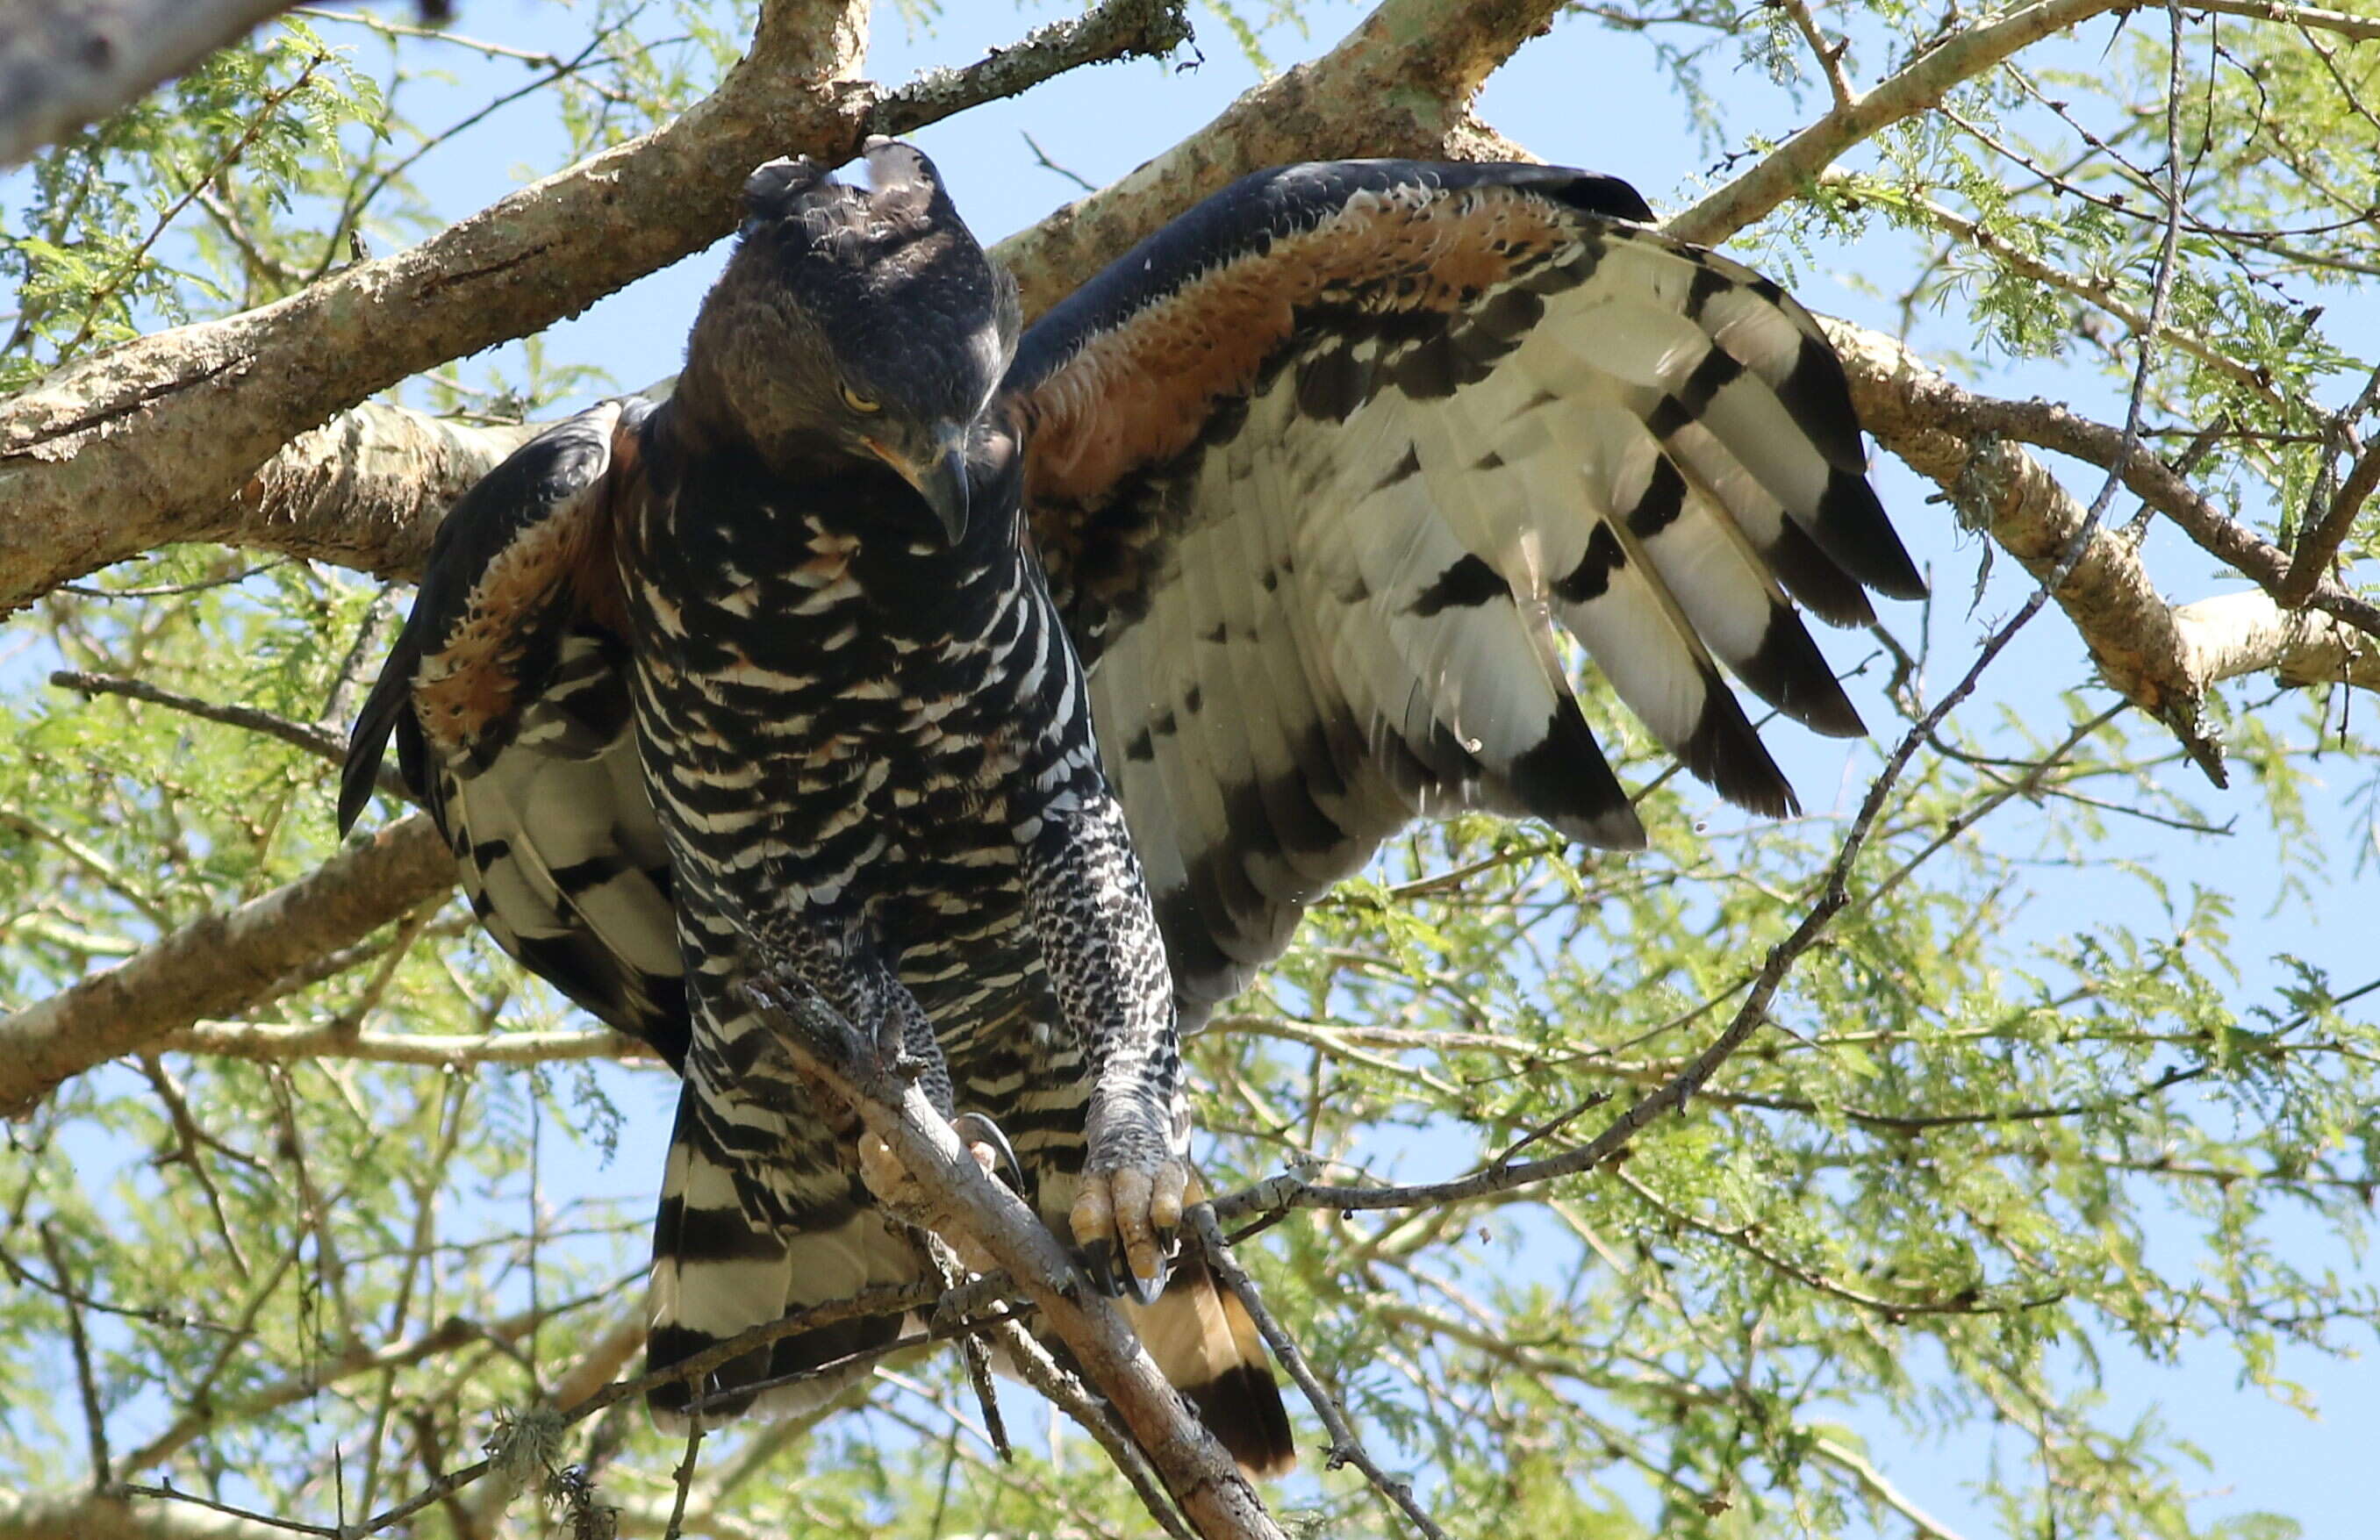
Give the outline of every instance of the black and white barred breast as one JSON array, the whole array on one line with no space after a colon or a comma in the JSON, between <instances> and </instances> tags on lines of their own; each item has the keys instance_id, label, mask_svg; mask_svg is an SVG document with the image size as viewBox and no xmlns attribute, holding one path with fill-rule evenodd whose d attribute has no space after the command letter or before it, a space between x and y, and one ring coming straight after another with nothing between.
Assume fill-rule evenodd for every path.
<instances>
[{"instance_id":1,"label":"black and white barred breast","mask_svg":"<svg viewBox=\"0 0 2380 1540\"><path fill-rule=\"evenodd\" d=\"M867 468L795 482L731 452L673 467L664 450L650 462L650 491L620 529L635 655L635 701L649 784L674 857L686 959L711 1019L724 1016L722 986L748 967L747 941L793 923L853 937L910 990L934 1025L960 1107L989 1100L1031 1176L1062 1146L1068 1169L1080 1162L1082 1047L1069 1038L1026 915L1016 831L1099 765L1081 669L994 471L979 501L1010 508L953 548L915 517L914 499L892 473ZM1019 1098L1022 1080L1047 1083Z\"/></svg>"}]
</instances>

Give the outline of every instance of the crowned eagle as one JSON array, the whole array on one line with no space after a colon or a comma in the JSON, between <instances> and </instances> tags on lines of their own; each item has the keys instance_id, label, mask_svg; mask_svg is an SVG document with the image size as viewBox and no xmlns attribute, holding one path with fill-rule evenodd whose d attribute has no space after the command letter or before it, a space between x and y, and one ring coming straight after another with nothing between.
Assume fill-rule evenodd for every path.
<instances>
[{"instance_id":1,"label":"crowned eagle","mask_svg":"<svg viewBox=\"0 0 2380 1540\"><path fill-rule=\"evenodd\" d=\"M1556 633L1566 629L1659 743L1732 803L1783 815L1794 796L1721 673L1822 734L1863 730L1799 611L1844 625L1873 619L1867 590L1913 599L1925 587L1876 501L1840 363L1809 314L1769 280L1652 230L1639 195L1616 178L1537 165L1342 162L1248 176L1161 229L1030 326L918 151L873 140L863 186L784 160L751 175L737 248L698 316L670 398L611 400L543 431L464 495L440 527L410 618L356 727L339 811L343 830L361 812L392 731L403 773L449 838L476 912L504 948L601 1020L649 1041L685 1078L654 1231L650 1361L661 1368L795 1308L917 1278L921 1263L862 1175L849 1111L822 1104L738 990L765 955L866 1029L917 1052L938 1107L1004 1135L1012 1180L1104 1289L1123 1293L1153 1355L1245 1467L1277 1471L1293 1454L1280 1400L1248 1321L1172 1233L1194 1184L1180 1038L1285 945L1305 905L1414 818L1476 808L1534 818L1591 845L1637 846L1644 831L1572 695ZM892 1339L900 1320L864 1317L796 1334L650 1399L664 1419L815 1407L839 1382L802 1372Z\"/></svg>"}]
</instances>

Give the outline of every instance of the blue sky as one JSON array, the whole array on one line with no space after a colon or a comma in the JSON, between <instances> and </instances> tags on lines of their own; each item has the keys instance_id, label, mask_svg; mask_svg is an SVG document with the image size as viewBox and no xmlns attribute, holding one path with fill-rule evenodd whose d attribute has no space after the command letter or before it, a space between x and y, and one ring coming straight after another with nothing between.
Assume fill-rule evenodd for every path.
<instances>
[{"instance_id":1,"label":"blue sky","mask_svg":"<svg viewBox=\"0 0 2380 1540\"><path fill-rule=\"evenodd\" d=\"M1207 121L1257 77L1220 25L1201 15L1204 60L1195 70L1140 61L1076 72L1016 100L978 109L914 136L936 161L961 210L987 242L1033 223L1079 192L1070 180L1038 164L1026 133L1050 160L1099 186L1113 180ZM2201 1350L2179 1366L2155 1366L2115 1350L2104 1385L2117 1425L2151 1412L2212 1455L2200 1519L2269 1509L2295 1513L2313 1536L2355 1532L2363 1509L2337 1488L2380 1432L2380 1387L2362 1365L2289 1352L2280 1371L2306 1385L2322 1414L2313 1419L2241 1383L2228 1349ZM1542 156L1628 176L1662 211L1682 207L1718 174L1667 87L1648 42L1571 18L1528 46L1489 82L1479 106L1484 119ZM694 308L725 257L722 243L603 301L544 334L550 359L600 364L625 388L674 372ZM1936 690L1962 672L1976 642L2028 591L2022 572L2003 557L1972 612L1961 608L1982 552L1972 538L1956 534L1933 491L1888 457L1878 463L1878 488L1937 581ZM2329 912L2362 917L2380 910L2380 882L2338 860L2342 887L2317 910L2273 907L2252 880L2240 897L2241 1003L2263 999L2278 976L2267 958L2284 949L2329 963L2342 980L2374 953L2366 926L2322 923ZM1915 1446L1878 1417L1851 1416L1894 1480L1925 1509L1968 1536L1993 1530L1967 1489L1986 1454L1984 1431ZM891 83L935 64L964 64L1056 13L1047 8L953 4L929 32L913 32L884 6L868 72ZM1790 254L1797 292L1815 308L1891 330L1898 317L1885 299L1907 264L1899 237L1877 234L1849 246ZM2247 831L2237 842L2192 841L2119 819L2108 839L2174 882L2234 888L2256 870L2253 789L2222 795L2193 786L2217 820L2237 811ZM2064 723L2054 692L2090 677L2079 643L2055 612L2043 616L1998 667L1970 720L2005 704L2053 734ZM514 164L490 158L483 137L423 164L440 207L460 215L551 166L542 118L525 110L495 138L520 145ZM1781 137L1816 110L1820 97L1797 104L1761 70L1716 59L1707 84L1727 105L1733 134ZM2002 394L2065 397L2103 418L2119 418L2121 405L2105 381L2040 365L1994 370L1976 382ZM1855 802L1864 782L1842 749L1802 736L1781 745L1788 770L1814 806ZM1309 31L1277 25L1263 32L1264 50L1284 68L1335 43L1365 11L1322 0L1303 6ZM2217 592L2212 564L2168 532L2152 540L2147 555L2177 601ZM2046 937L2105 916L2106 893L2062 891L2051 884L2027 908L2026 928ZM533 40L541 6L482 2L466 10L464 26L478 34ZM658 1166L659 1120L634 1120L654 1145L648 1152L633 1128L612 1171L633 1176ZM2301 1242L2370 1283L2380 1276L2308 1224ZM2320 815L2343 849L2370 836L2343 803ZM1921 324L1914 341L1967 348L1962 317ZM2192 1266L2188 1235L2177 1225L2164 1262L2176 1270ZM2097 491L2097 474L2065 465L2070 487L2086 500ZM1780 252L1739 243L1736 255L1773 268ZM2106 27L2070 50L2085 65L2106 42ZM2342 796L2363 772L2342 761ZM456 58L468 88L478 72Z\"/></svg>"},{"instance_id":2,"label":"blue sky","mask_svg":"<svg viewBox=\"0 0 2380 1540\"><path fill-rule=\"evenodd\" d=\"M969 221L988 241L1034 222L1079 190L1037 162L1026 131L1050 159L1097 185L1113 180L1205 122L1257 77L1222 27L1201 14L1204 63L1191 71L1144 61L1078 72L1014 101L977 110L918 134ZM2111 1357L2106 1388L2120 1422L2150 1407L2216 1457L2201 1517L2270 1508L2296 1513L2314 1536L2367 1529L2362 1506L2339 1490L2380 1432L2380 1386L2363 1366L2285 1354L2283 1369L2307 1385L2323 1412L2313 1420L2238 1382L2239 1365L2225 1350L2168 1369ZM1690 201L1711 165L1645 42L1571 18L1528 47L1491 81L1479 108L1486 120L1543 156L1627 176L1664 212ZM2338 889L2315 906L2273 907L2260 891L2254 789L2200 796L2217 819L2239 812L2244 831L2233 842L2192 840L2119 819L2109 840L2176 883L2240 888L2240 1004L2265 999L2279 976L2267 958L2286 949L2327 964L2346 982L2375 957L2368 916L2380 912L2380 879L2343 852L2369 846L2370 831L2344 802L2365 770L2342 758L2336 801L2319 818L2338 847ZM545 333L551 359L600 365L627 388L674 371L692 310L724 257L723 244L640 283ZM1937 571L1935 689L1957 677L1987 627L2024 596L2023 577L2005 557L1973 611L1962 608L1980 548L1954 531L1929 487L1887 459L1877 483L1913 547ZM420 175L442 213L458 217L553 166L560 143L540 108L526 104L423 164ZM882 16L869 73L894 82L930 64L963 64L1057 13L954 2L930 32L913 35L895 14ZM1852 1417L1893 1478L1922 1506L1969 1536L1994 1532L1961 1485L1980 1469L1980 1434L1913 1449L1877 1419ZM2076 638L2054 612L2042 617L1999 667L1973 720L2004 704L2052 734L2064 724L2055 691L2089 678ZM1896 237L1879 235L1796 260L1795 286L1812 307L1890 329L1898 317L1859 280L1865 272L1888 293L1906 267ZM1731 133L1780 136L1816 110L1822 93L1797 106L1762 70L1714 62L1709 85L1729 103ZM1806 800L1818 807L1854 801L1864 784L1841 747L1800 737L1779 747ZM2035 366L1991 372L1978 383L1999 394L2072 398L2096 417L2121 412L2105 382ZM1314 0L1304 7L1311 36L1277 25L1263 39L1275 63L1285 67L1333 44L1364 12L1354 5ZM657 1169L665 1122L630 1097L631 1124L605 1185L639 1188ZM534 44L548 7L527 0L482 0L461 8L460 29L477 35ZM2211 564L2168 532L2153 539L2148 555L2174 600L2217 592ZM2046 887L2026 913L2026 928L2046 937L2104 916L2105 895ZM520 78L449 49L455 117ZM2307 1226L2302 1243L2370 1285L2380 1274ZM1967 342L1956 317L1921 327L1915 341ZM427 91L411 106L426 124L447 116ZM2087 500L2098 482L2070 465L2069 486ZM2168 1266L2190 1267L2187 1240L2177 1227ZM1733 249L1757 266L1779 255L1752 244ZM2082 61L2097 56L2096 37L2076 46ZM1853 654L1849 639L1830 646L1839 661ZM354 38L352 29L324 28L334 42ZM518 376L510 355L486 360Z\"/></svg>"},{"instance_id":3,"label":"blue sky","mask_svg":"<svg viewBox=\"0 0 2380 1540\"><path fill-rule=\"evenodd\" d=\"M2179 1366L2156 1366L2114 1349L2104 1384L2115 1426L2153 1412L2211 1455L2199 1519L2271 1509L2296 1514L2314 1536L2366 1530L2363 1505L2340 1488L2380 1432L2380 1388L2365 1365L2286 1352L2280 1371L2305 1385L2322 1413L2313 1419L2248 1386L2228 1349L2202 1347ZM1053 162L1103 186L1205 122L1257 78L1221 28L1209 21L1201 35L1206 63L1190 72L1140 61L1076 73L1018 100L978 109L915 136L936 160L963 212L988 241L1031 223L1076 194L1074 185L1036 164L1026 131ZM1690 131L1645 42L1572 18L1529 46L1490 81L1479 107L1485 119L1542 156L1626 176L1662 211L1683 206L1703 186L1713 158ZM2319 815L2338 843L2341 888L2316 909L2274 906L2257 889L2255 792L2192 787L2217 820L2239 812L2245 832L2234 842L2190 840L2118 819L2108 840L2175 883L2240 888L2240 1002L2261 1000L2278 976L2267 959L2284 949L2327 962L2344 981L2375 955L2364 917L2380 911L2380 883L2344 856L2370 833L2343 804ZM547 333L553 356L604 362L624 386L672 372L693 307L725 254L721 246L621 294ZM1976 642L2028 591L2022 573L2005 557L1972 612L1961 607L1982 552L1952 529L1931 488L1886 457L1877 477L1888 504L1937 576L1936 690L1962 672ZM1894 1480L1923 1507L1967 1536L1995 1530L1965 1486L1980 1472L1990 1437L1984 1430L1915 1446L1878 1417L1851 1416ZM2033 626L1967 711L1977 721L2003 702L2053 734L2062 723L2054 692L2090 677L2077 639L2054 611ZM1906 268L1905 247L1888 234L1815 252L1796 266L1797 290L1813 307L1890 330L1898 317L1861 279L1888 293ZM1051 13L954 4L929 36L908 37L897 18L881 18L868 73L890 83L934 63L961 64ZM1818 98L1798 107L1761 72L1719 60L1710 73L1737 133L1784 134L1817 109ZM2121 406L2106 382L2044 366L1998 370L1978 382L1998 394L2070 398L2102 418L2119 419ZM1840 747L1802 737L1787 745L1789 771L1813 804L1855 801L1864 782ZM1274 63L1285 67L1333 44L1364 12L1354 5L1307 5L1310 36L1276 26L1263 39ZM2212 564L2168 531L2152 540L2147 554L2174 600L2217 592ZM2102 918L2108 895L2048 887L2028 907L2026 925L2045 937ZM2311 1224L2298 1227L2299 1244L2368 1283L2380 1279ZM2193 1263L2188 1234L2177 1224L2160 1260L2177 1271ZM1962 317L1919 327L1956 348L1969 346ZM2097 474L2065 465L2070 487L2086 500L2097 491ZM458 209L501 189L487 165ZM2106 27L2070 51L2086 66L2106 43ZM2364 771L2342 761L2338 794L2351 790ZM1755 245L1734 249L1755 264L1775 258ZM483 5L470 13L475 27L495 15ZM2002 1451L2022 1471L2023 1450Z\"/></svg>"}]
</instances>

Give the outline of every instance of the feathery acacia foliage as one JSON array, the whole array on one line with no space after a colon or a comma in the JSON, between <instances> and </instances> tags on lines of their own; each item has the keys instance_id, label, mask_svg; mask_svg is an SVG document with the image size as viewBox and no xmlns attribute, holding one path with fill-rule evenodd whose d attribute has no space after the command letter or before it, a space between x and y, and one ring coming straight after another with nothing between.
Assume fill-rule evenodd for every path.
<instances>
[{"instance_id":1,"label":"feathery acacia foliage","mask_svg":"<svg viewBox=\"0 0 2380 1540\"><path fill-rule=\"evenodd\" d=\"M2103 1398L2109 1364L2216 1359L2282 1398L2297 1364L2366 1347L2380 1317L2363 1226L2379 1173L2371 952L2310 924L2363 882L2375 790L2359 693L2374 684L2371 491L2380 14L2238 2L2114 18L2115 6L1662 5L1585 6L1537 49L1646 46L1715 164L1658 201L1789 283L1852 261L1911 348L1956 378L1870 419L1948 504L1896 499L1902 527L1963 526L2046 571L2020 537L2058 503L1983 452L2047 450L2074 503L2098 494L2119 426L2139 369L2140 453L2171 473L2114 505L2069 595L1916 749L1880 801L1834 917L1785 973L1764 1025L1692 1100L1592 1170L1452 1202L1243 1216L1239 1256L1378 1460L1453 1534L1957 1534L1963 1522L1910 1491L1962 1489L1977 1530L2242 1540L2296 1533L2286 1516L2217 1511L2225 1453ZM36 1077L0 1167L0 1535L237 1534L362 1522L498 1449L497 1469L401 1521L424 1535L528 1528L714 1534L1136 1534L1150 1519L1099 1449L1010 1392L1015 1461L992 1456L957 1354L888 1361L865 1409L711 1438L688 1485L631 1399L565 1427L552 1417L637 1367L646 1227L673 1088L664 1071L524 978L445 890L403 896L360 928L51 1087ZM1831 642L1876 735L1840 761L1790 761L1815 811L1782 826L1741 820L1679 779L1605 694L1587 698L1653 837L1626 859L1479 818L1411 835L1318 907L1290 954L1192 1047L1208 1188L1224 1194L1283 1170L1342 1186L1437 1181L1577 1146L1702 1052L1824 891L1863 790L2026 588L2005 565L1971 612L1962 569L1938 565L1935 607ZM0 391L55 384L110 345L296 296L460 217L422 176L433 145L516 156L485 117L514 97L543 115L566 164L683 119L769 23L830 8L599 0L540 7L533 47L466 7L444 36L392 8L294 14L0 181L0 271L15 293ZM391 633L380 584L227 515L191 542L54 584L11 622L0 704L0 1061L79 984L338 859L322 733L345 724ZM482 424L540 418L607 383L530 344L492 364L450 360L385 399ZM1273 1504L1293 1534L1405 1534L1356 1472L1313 1458ZM1476 6L1408 0L1345 47L1395 60L1408 27L1472 25ZM0 400L0 525L46 462L9 430ZM1293 47L1269 13L1219 10L1208 41ZM2266 598L2252 615L2188 604L2243 580ZM57 565L10 533L0 577ZM1747 73L1783 88L1755 114L1733 94ZM2222 744L2233 789L2218 794L2194 767ZM1614 161L1591 144L1533 143L1548 159ZM128 1485L197 1495L250 1516L126 1492Z\"/></svg>"}]
</instances>

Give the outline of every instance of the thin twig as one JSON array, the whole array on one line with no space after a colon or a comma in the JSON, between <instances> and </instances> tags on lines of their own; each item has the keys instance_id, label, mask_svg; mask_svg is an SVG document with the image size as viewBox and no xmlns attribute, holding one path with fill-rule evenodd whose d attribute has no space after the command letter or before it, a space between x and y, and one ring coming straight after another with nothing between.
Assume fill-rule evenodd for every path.
<instances>
[{"instance_id":1,"label":"thin twig","mask_svg":"<svg viewBox=\"0 0 2380 1540\"><path fill-rule=\"evenodd\" d=\"M80 584L63 584L55 590L84 598L106 600L152 599L186 596L234 585L287 564L287 557L251 565L236 573L182 583L111 589Z\"/></svg>"},{"instance_id":2,"label":"thin twig","mask_svg":"<svg viewBox=\"0 0 2380 1540\"><path fill-rule=\"evenodd\" d=\"M987 99L1013 96L1055 75L1087 65L1135 57L1164 57L1192 37L1183 0L1105 0L1084 14L1038 27L1017 42L960 69L930 69L882 99L870 112L868 127L871 132L899 135Z\"/></svg>"},{"instance_id":3,"label":"thin twig","mask_svg":"<svg viewBox=\"0 0 2380 1540\"><path fill-rule=\"evenodd\" d=\"M1028 131L1020 131L1025 142L1033 154L1037 164L1071 181L1087 193L1098 192L1098 186L1070 169L1053 161Z\"/></svg>"},{"instance_id":4,"label":"thin twig","mask_svg":"<svg viewBox=\"0 0 2380 1540\"><path fill-rule=\"evenodd\" d=\"M992 1382L989 1354L981 1332L966 1331L958 1336L965 1368L982 1415L985 1437L1003 1463L1014 1462L1014 1455ZM965 1281L966 1272L947 1243L929 1231L908 1230L908 1236L927 1273L940 1283L946 1302Z\"/></svg>"},{"instance_id":5,"label":"thin twig","mask_svg":"<svg viewBox=\"0 0 2380 1540\"><path fill-rule=\"evenodd\" d=\"M48 683L88 696L110 695L158 705L180 713L269 736L334 764L344 764L347 749L346 737L330 728L299 721L252 707L214 702L164 688L139 679L75 670L54 670ZM383 765L376 783L384 794L411 803L419 800L393 767Z\"/></svg>"},{"instance_id":6,"label":"thin twig","mask_svg":"<svg viewBox=\"0 0 2380 1540\"><path fill-rule=\"evenodd\" d=\"M1207 1262L1220 1281L1241 1300L1273 1354L1316 1409L1332 1440L1325 1461L1331 1470L1353 1462L1371 1483L1427 1540L1449 1540L1414 1497L1410 1483L1391 1478L1375 1462L1348 1422L1343 1409L1314 1373L1298 1346L1269 1312L1251 1278L1236 1264L1220 1230L1214 1207L1201 1203L1185 1213L1186 1226L1196 1235Z\"/></svg>"},{"instance_id":7,"label":"thin twig","mask_svg":"<svg viewBox=\"0 0 2380 1540\"><path fill-rule=\"evenodd\" d=\"M62 1295L67 1323L68 1338L86 1423L93 1492L105 1494L113 1480L104 1414L99 1393L79 1304L71 1293ZM64 1285L69 1275L54 1223L44 1219L38 1228L42 1246L54 1276Z\"/></svg>"},{"instance_id":8,"label":"thin twig","mask_svg":"<svg viewBox=\"0 0 2380 1540\"><path fill-rule=\"evenodd\" d=\"M698 1452L705 1436L698 1421L688 1433L683 1458L674 1473L675 1490L672 1509L664 1530L663 1540L679 1540L693 1479L698 1467Z\"/></svg>"},{"instance_id":9,"label":"thin twig","mask_svg":"<svg viewBox=\"0 0 2380 1540\"><path fill-rule=\"evenodd\" d=\"M1827 41L1805 0L1772 0L1788 15L1815 56L1838 112L1852 105L1853 91L1842 64L1849 39L1840 39L1831 43Z\"/></svg>"},{"instance_id":10,"label":"thin twig","mask_svg":"<svg viewBox=\"0 0 2380 1540\"><path fill-rule=\"evenodd\" d=\"M1043 1395L1098 1441L1135 1489L1146 1509L1173 1540L1197 1540L1156 1473L1102 1401L1090 1394L1075 1376L1059 1364L1022 1324L1002 1318L994 1322L989 1340L1002 1348L1010 1365L1028 1387Z\"/></svg>"},{"instance_id":11,"label":"thin twig","mask_svg":"<svg viewBox=\"0 0 2380 1540\"><path fill-rule=\"evenodd\" d=\"M2345 540L2358 514L2380 482L2380 441L2360 447L2350 470L2318 517L2312 517L2298 541L2289 569L2273 590L2275 598L2285 604L2301 603L2321 579ZM2355 448L2352 422L2380 400L2380 369L2375 370L2354 402L2334 419L2331 433L2341 447ZM2336 448L2326 444L2324 461L2325 471Z\"/></svg>"},{"instance_id":12,"label":"thin twig","mask_svg":"<svg viewBox=\"0 0 2380 1540\"><path fill-rule=\"evenodd\" d=\"M170 1485L155 1486L128 1483L118 1490L128 1496L149 1498L189 1504L229 1516L288 1532L327 1537L331 1540L346 1540L342 1529L313 1524L229 1505L199 1494L182 1491Z\"/></svg>"}]
</instances>

